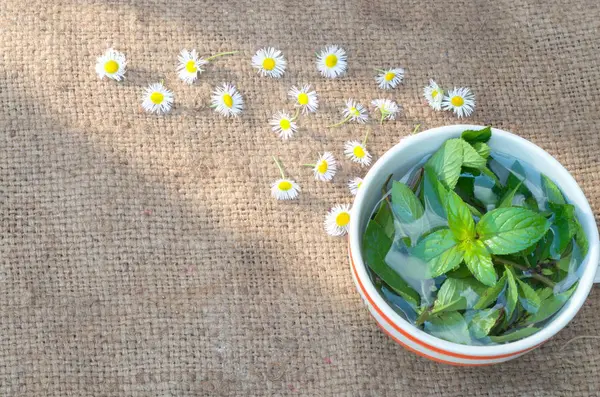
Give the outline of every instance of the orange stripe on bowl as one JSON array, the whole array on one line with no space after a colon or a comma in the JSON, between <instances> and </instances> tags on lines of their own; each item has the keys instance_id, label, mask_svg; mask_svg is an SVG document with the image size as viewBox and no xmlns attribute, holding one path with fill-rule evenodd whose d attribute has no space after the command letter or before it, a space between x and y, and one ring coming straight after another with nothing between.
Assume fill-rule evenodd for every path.
<instances>
[{"instance_id":1,"label":"orange stripe on bowl","mask_svg":"<svg viewBox=\"0 0 600 397\"><path fill-rule=\"evenodd\" d=\"M388 324L401 334L410 340L428 349L438 353L458 358L473 360L480 360L497 359L511 357L532 350L541 345L541 343L533 347L512 353L489 356L475 356L451 352L435 347L424 342L411 335L402 329L390 319L383 312L375 303L371 297L367 292L358 275L355 264L353 259L351 250L349 244L348 249L352 269L359 286L364 295L375 310ZM404 346L407 345L400 343ZM394 340L398 340L395 337Z\"/></svg>"}]
</instances>

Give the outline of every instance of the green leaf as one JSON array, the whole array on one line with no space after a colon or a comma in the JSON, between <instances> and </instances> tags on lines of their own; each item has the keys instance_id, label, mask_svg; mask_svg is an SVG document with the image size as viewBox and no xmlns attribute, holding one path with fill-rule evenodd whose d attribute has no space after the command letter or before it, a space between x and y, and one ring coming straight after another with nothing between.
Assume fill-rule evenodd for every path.
<instances>
[{"instance_id":1,"label":"green leaf","mask_svg":"<svg viewBox=\"0 0 600 397\"><path fill-rule=\"evenodd\" d=\"M481 219L476 228L478 234L480 238L493 254L509 254L518 252L530 246L540 240L544 235L550 226L550 224L546 218L532 211L518 207L513 207L509 208L499 208L486 213Z\"/></svg>"},{"instance_id":2,"label":"green leaf","mask_svg":"<svg viewBox=\"0 0 600 397\"><path fill-rule=\"evenodd\" d=\"M455 186L459 176L463 162L463 141L460 139L449 139L440 147L426 163L426 167L431 168L441 183L448 189L453 189Z\"/></svg>"},{"instance_id":3,"label":"green leaf","mask_svg":"<svg viewBox=\"0 0 600 397\"><path fill-rule=\"evenodd\" d=\"M486 143L490 139L492 134L490 125L480 130L467 130L462 133L461 138L470 143L482 142Z\"/></svg>"},{"instance_id":4,"label":"green leaf","mask_svg":"<svg viewBox=\"0 0 600 397\"><path fill-rule=\"evenodd\" d=\"M409 187L402 183L394 180L391 191L392 201L392 208L394 213L402 223L411 223L420 218L421 218L424 212L423 206L413 191Z\"/></svg>"},{"instance_id":5,"label":"green leaf","mask_svg":"<svg viewBox=\"0 0 600 397\"><path fill-rule=\"evenodd\" d=\"M476 312L470 320L468 327L470 331L474 338L480 339L486 337L489 333L492 328L496 323L501 315L501 311L497 309L484 309Z\"/></svg>"},{"instance_id":6,"label":"green leaf","mask_svg":"<svg viewBox=\"0 0 600 397\"><path fill-rule=\"evenodd\" d=\"M506 284L506 275L503 275L498 281L497 283L490 287L486 289L484 293L482 294L480 298L474 306L473 309L482 309L486 308L495 303L502 292L505 288Z\"/></svg>"},{"instance_id":7,"label":"green leaf","mask_svg":"<svg viewBox=\"0 0 600 397\"><path fill-rule=\"evenodd\" d=\"M434 170L425 166L421 192L423 195L423 202L428 212L433 212L439 219L446 220L447 218L446 210L447 192L444 186L440 183Z\"/></svg>"},{"instance_id":8,"label":"green leaf","mask_svg":"<svg viewBox=\"0 0 600 397\"><path fill-rule=\"evenodd\" d=\"M479 169L486 167L486 162L487 162L486 158L482 157L470 144L465 141L462 141L463 145L463 166Z\"/></svg>"},{"instance_id":9,"label":"green leaf","mask_svg":"<svg viewBox=\"0 0 600 397\"><path fill-rule=\"evenodd\" d=\"M505 299L506 299L505 305L506 319L510 320L515 309L517 304L518 298L518 289L514 275L510 269L506 268L504 274L507 280L507 287Z\"/></svg>"},{"instance_id":10,"label":"green leaf","mask_svg":"<svg viewBox=\"0 0 600 397\"><path fill-rule=\"evenodd\" d=\"M576 229L574 238L581 251L583 257L585 257L587 254L589 247L588 240L586 235L580 223L576 218L575 221L575 229Z\"/></svg>"},{"instance_id":11,"label":"green leaf","mask_svg":"<svg viewBox=\"0 0 600 397\"><path fill-rule=\"evenodd\" d=\"M481 142L476 142L472 144L473 147L480 156L486 159L490 156L491 150L490 146L485 143Z\"/></svg>"},{"instance_id":12,"label":"green leaf","mask_svg":"<svg viewBox=\"0 0 600 397\"><path fill-rule=\"evenodd\" d=\"M461 264L459 267L451 271L446 273L446 277L452 278L463 279L468 277L472 277L472 275L470 271L466 266L466 265Z\"/></svg>"},{"instance_id":13,"label":"green leaf","mask_svg":"<svg viewBox=\"0 0 600 397\"><path fill-rule=\"evenodd\" d=\"M469 209L458 195L451 190L448 194L446 205L446 210L448 217L448 225L457 240L461 241L475 237L475 224L473 218Z\"/></svg>"},{"instance_id":14,"label":"green leaf","mask_svg":"<svg viewBox=\"0 0 600 397\"><path fill-rule=\"evenodd\" d=\"M553 288L548 287L544 287L536 291L539 297L541 302L542 302L554 294Z\"/></svg>"},{"instance_id":15,"label":"green leaf","mask_svg":"<svg viewBox=\"0 0 600 397\"><path fill-rule=\"evenodd\" d=\"M386 264L385 258L390 249L393 241L386 235L384 229L377 223L372 221L368 223L363 239L363 243L365 259L369 267L395 292L403 298L414 307L418 307L420 303L420 295L406 283L407 282Z\"/></svg>"},{"instance_id":16,"label":"green leaf","mask_svg":"<svg viewBox=\"0 0 600 397\"><path fill-rule=\"evenodd\" d=\"M422 260L427 267L432 278L439 276L458 266L461 262L463 258L463 253L459 249L450 229L442 229L432 233L418 243L411 251L412 256Z\"/></svg>"},{"instance_id":17,"label":"green leaf","mask_svg":"<svg viewBox=\"0 0 600 397\"><path fill-rule=\"evenodd\" d=\"M444 312L430 318L424 325L425 331L434 336L451 342L463 344L471 344L471 339L470 334L468 329L468 325L463 316L457 312Z\"/></svg>"},{"instance_id":18,"label":"green leaf","mask_svg":"<svg viewBox=\"0 0 600 397\"><path fill-rule=\"evenodd\" d=\"M453 311L469 309L473 307L485 289L485 286L472 278L466 279L447 278L442 285L437 295L431 314L435 314L444 311Z\"/></svg>"},{"instance_id":19,"label":"green leaf","mask_svg":"<svg viewBox=\"0 0 600 397\"><path fill-rule=\"evenodd\" d=\"M525 321L522 325L528 325L538 323L546 320L558 312L563 306L570 297L575 290L578 284L576 284L568 290L559 294L553 295L550 296L541 302L539 310L534 314L527 317Z\"/></svg>"},{"instance_id":20,"label":"green leaf","mask_svg":"<svg viewBox=\"0 0 600 397\"><path fill-rule=\"evenodd\" d=\"M500 208L511 207L515 195L523 183L521 182L515 186L512 190L507 191L505 195L501 198L500 202L497 208Z\"/></svg>"},{"instance_id":21,"label":"green leaf","mask_svg":"<svg viewBox=\"0 0 600 397\"><path fill-rule=\"evenodd\" d=\"M548 207L554 214L553 221L551 227L553 233L553 237L550 249L550 257L557 259L562 255L576 233L577 232L577 228L575 212L575 206L568 204L556 204L549 202Z\"/></svg>"},{"instance_id":22,"label":"green leaf","mask_svg":"<svg viewBox=\"0 0 600 397\"><path fill-rule=\"evenodd\" d=\"M533 288L523 281L519 279L517 279L519 295L519 301L524 309L528 312L535 314L539 310L541 302L539 297Z\"/></svg>"},{"instance_id":23,"label":"green leaf","mask_svg":"<svg viewBox=\"0 0 600 397\"><path fill-rule=\"evenodd\" d=\"M509 332L499 336L490 336L491 341L495 343L503 343L510 342L525 338L534 334L539 331L539 328L531 327L523 328Z\"/></svg>"},{"instance_id":24,"label":"green leaf","mask_svg":"<svg viewBox=\"0 0 600 397\"><path fill-rule=\"evenodd\" d=\"M464 259L467 266L476 279L487 286L491 286L495 285L497 279L497 275L493 265L491 256L484 244L479 240L473 240L467 241L460 246L464 249Z\"/></svg>"},{"instance_id":25,"label":"green leaf","mask_svg":"<svg viewBox=\"0 0 600 397\"><path fill-rule=\"evenodd\" d=\"M476 217L481 218L483 215L478 209L471 205L467 203L465 203L467 206L472 215Z\"/></svg>"},{"instance_id":26,"label":"green leaf","mask_svg":"<svg viewBox=\"0 0 600 397\"><path fill-rule=\"evenodd\" d=\"M383 228L385 233L389 238L393 240L395 234L394 219L390 208L390 204L385 200L380 203L380 206L373 219Z\"/></svg>"},{"instance_id":27,"label":"green leaf","mask_svg":"<svg viewBox=\"0 0 600 397\"><path fill-rule=\"evenodd\" d=\"M566 204L565 198L560 190L556 184L550 179L546 176L542 174L541 179L542 190L544 195L550 203L561 204Z\"/></svg>"}]
</instances>

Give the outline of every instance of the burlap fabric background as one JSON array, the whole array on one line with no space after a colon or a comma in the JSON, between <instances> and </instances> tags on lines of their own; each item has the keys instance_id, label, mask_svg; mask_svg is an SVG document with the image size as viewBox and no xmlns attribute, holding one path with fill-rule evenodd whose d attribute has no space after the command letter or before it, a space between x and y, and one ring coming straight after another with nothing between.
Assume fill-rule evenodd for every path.
<instances>
[{"instance_id":1,"label":"burlap fabric background","mask_svg":"<svg viewBox=\"0 0 600 397\"><path fill-rule=\"evenodd\" d=\"M596 335L600 316L600 293L595 288L577 318L543 348L507 364L479 369L457 368L430 363L397 346L376 327L354 288L347 261L345 240L326 237L321 224L331 204L352 202L344 182L365 171L346 162L333 184L317 183L300 164L314 159L319 151L330 150L341 159L343 141L362 137L365 128L350 126L331 131L323 127L337 118L344 99L352 96L365 103L381 94L373 80L374 67L400 65L406 68L406 83L389 94L405 107L402 117L375 130L369 146L377 157L419 123L425 128L458 122L452 115L432 112L422 101L421 90L431 76L447 87L467 85L477 94L477 111L468 122L493 124L525 136L555 156L575 175L600 219L600 147L598 94L600 90L600 9L597 1L338 1L297 2L285 1L36 1L2 0L0 8L0 396L586 396L600 393L600 349L596 340L580 339L560 350L566 341L579 335ZM320 113L301 120L302 128L290 142L282 143L267 127L270 113L290 105L285 96L290 84L313 83L321 96ZM196 48L203 54L236 49L243 53L215 62L194 86L183 86L173 71L180 48ZM207 106L211 88L224 80L237 84L247 102L247 111L238 121L221 119ZM349 53L349 74L341 80L326 81L314 70L314 50L331 43L341 44ZM166 118L147 115L140 110L140 94L145 84L162 79L176 94L176 107ZM269 45L283 49L289 62L288 73L279 81L258 77L248 63L255 49ZM96 79L94 61L109 45L127 53L130 67L124 84ZM304 189L299 202L276 202L269 197L269 183L279 175L269 156L279 154L289 173Z\"/></svg>"}]
</instances>

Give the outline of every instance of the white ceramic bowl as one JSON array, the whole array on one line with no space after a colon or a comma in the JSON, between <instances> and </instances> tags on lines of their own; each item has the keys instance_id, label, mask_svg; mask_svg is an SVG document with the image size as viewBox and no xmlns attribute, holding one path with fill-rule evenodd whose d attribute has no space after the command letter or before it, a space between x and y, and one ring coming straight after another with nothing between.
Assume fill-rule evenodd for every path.
<instances>
[{"instance_id":1,"label":"white ceramic bowl","mask_svg":"<svg viewBox=\"0 0 600 397\"><path fill-rule=\"evenodd\" d=\"M587 297L593 284L599 262L599 236L593 213L586 198L574 179L556 159L534 144L513 134L494 128L489 144L493 150L510 154L516 158L529 164L548 176L559 186L567 199L577 207L577 214L589 241L589 251L582 265L584 270L577 289L555 318L538 332L524 339L500 345L484 346L461 345L434 337L415 327L398 315L377 292L368 274L362 253L362 236L373 208L380 199L382 185L391 173L396 178L401 176L426 155L434 152L449 138L459 137L464 130L485 128L483 126L467 125L454 125L431 129L403 139L380 158L368 172L355 199L352 211L352 220L349 231L349 253L353 277L357 288L379 326L399 344L420 355L439 362L457 365L487 365L506 361L524 354L545 342L559 331L575 316Z\"/></svg>"}]
</instances>

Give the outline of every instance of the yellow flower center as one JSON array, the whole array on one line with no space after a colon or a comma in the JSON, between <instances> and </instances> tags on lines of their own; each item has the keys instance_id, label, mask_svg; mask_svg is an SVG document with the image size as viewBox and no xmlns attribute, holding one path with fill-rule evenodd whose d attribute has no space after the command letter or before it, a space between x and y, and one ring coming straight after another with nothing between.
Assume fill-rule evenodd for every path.
<instances>
[{"instance_id":1,"label":"yellow flower center","mask_svg":"<svg viewBox=\"0 0 600 397\"><path fill-rule=\"evenodd\" d=\"M341 212L341 213L337 215L335 221L338 226L342 227L347 226L350 220L350 214L346 212Z\"/></svg>"},{"instance_id":2,"label":"yellow flower center","mask_svg":"<svg viewBox=\"0 0 600 397\"><path fill-rule=\"evenodd\" d=\"M196 73L197 71L197 69L196 64L194 60L190 60L186 63L185 67L186 71L190 73Z\"/></svg>"},{"instance_id":3,"label":"yellow flower center","mask_svg":"<svg viewBox=\"0 0 600 397\"><path fill-rule=\"evenodd\" d=\"M281 181L278 185L278 189L282 191L287 191L291 189L292 189L292 184L288 181Z\"/></svg>"},{"instance_id":4,"label":"yellow flower center","mask_svg":"<svg viewBox=\"0 0 600 397\"><path fill-rule=\"evenodd\" d=\"M276 65L275 60L272 58L265 58L263 62L263 69L270 71L274 69Z\"/></svg>"},{"instance_id":5,"label":"yellow flower center","mask_svg":"<svg viewBox=\"0 0 600 397\"><path fill-rule=\"evenodd\" d=\"M291 125L291 124L290 120L286 119L281 119L280 122L280 127L282 130L286 130L290 129Z\"/></svg>"},{"instance_id":6,"label":"yellow flower center","mask_svg":"<svg viewBox=\"0 0 600 397\"><path fill-rule=\"evenodd\" d=\"M438 96L438 91L436 90L434 90L431 92L432 98L436 98L437 94Z\"/></svg>"},{"instance_id":7,"label":"yellow flower center","mask_svg":"<svg viewBox=\"0 0 600 397\"><path fill-rule=\"evenodd\" d=\"M328 68L332 68L336 66L338 61L337 57L335 54L331 54L327 56L325 60L325 63Z\"/></svg>"},{"instance_id":8,"label":"yellow flower center","mask_svg":"<svg viewBox=\"0 0 600 397\"><path fill-rule=\"evenodd\" d=\"M231 108L233 105L233 100L232 96L226 93L224 93L222 99L224 104L229 108Z\"/></svg>"},{"instance_id":9,"label":"yellow flower center","mask_svg":"<svg viewBox=\"0 0 600 397\"><path fill-rule=\"evenodd\" d=\"M164 95L162 93L158 92L154 92L150 95L150 99L152 103L158 105L162 103L164 99Z\"/></svg>"},{"instance_id":10,"label":"yellow flower center","mask_svg":"<svg viewBox=\"0 0 600 397\"><path fill-rule=\"evenodd\" d=\"M300 93L297 98L299 104L302 105L307 105L309 101L309 98L307 94L305 93Z\"/></svg>"},{"instance_id":11,"label":"yellow flower center","mask_svg":"<svg viewBox=\"0 0 600 397\"><path fill-rule=\"evenodd\" d=\"M353 150L353 154L358 158L362 158L365 156L365 152L363 148L362 147L357 145L358 146L355 146Z\"/></svg>"},{"instance_id":12,"label":"yellow flower center","mask_svg":"<svg viewBox=\"0 0 600 397\"><path fill-rule=\"evenodd\" d=\"M104 68L106 73L112 74L117 72L119 68L119 64L114 60L110 60L105 63Z\"/></svg>"},{"instance_id":13,"label":"yellow flower center","mask_svg":"<svg viewBox=\"0 0 600 397\"><path fill-rule=\"evenodd\" d=\"M385 80L388 81L392 81L396 76L395 74L391 72L387 72L385 75Z\"/></svg>"},{"instance_id":14,"label":"yellow flower center","mask_svg":"<svg viewBox=\"0 0 600 397\"><path fill-rule=\"evenodd\" d=\"M352 107L350 110L350 113L355 116L360 116L360 113L356 107Z\"/></svg>"},{"instance_id":15,"label":"yellow flower center","mask_svg":"<svg viewBox=\"0 0 600 397\"><path fill-rule=\"evenodd\" d=\"M464 100L462 97L458 96L453 96L450 101L452 105L456 107L460 107L463 106L464 102Z\"/></svg>"},{"instance_id":16,"label":"yellow flower center","mask_svg":"<svg viewBox=\"0 0 600 397\"><path fill-rule=\"evenodd\" d=\"M328 168L328 163L324 160L322 160L317 166L317 170L320 174L324 174L327 172Z\"/></svg>"}]
</instances>

